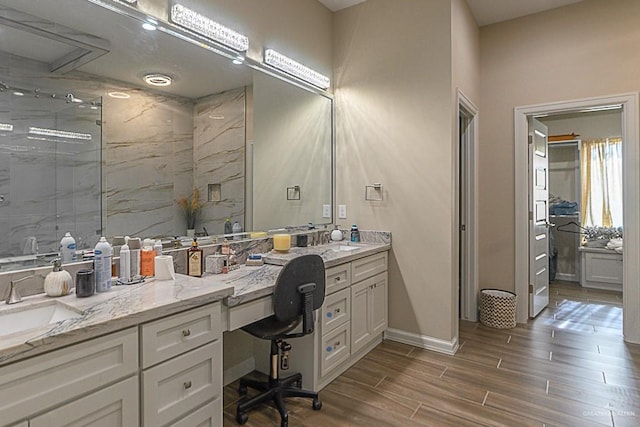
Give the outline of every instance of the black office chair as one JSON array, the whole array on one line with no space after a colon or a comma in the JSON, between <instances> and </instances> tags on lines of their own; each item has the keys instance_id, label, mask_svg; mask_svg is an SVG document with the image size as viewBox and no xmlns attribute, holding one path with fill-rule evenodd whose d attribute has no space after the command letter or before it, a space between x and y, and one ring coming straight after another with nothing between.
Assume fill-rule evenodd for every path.
<instances>
[{"instance_id":1,"label":"black office chair","mask_svg":"<svg viewBox=\"0 0 640 427\"><path fill-rule=\"evenodd\" d=\"M269 382L262 382L244 378L240 380L239 392L242 398L237 407L236 419L239 424L244 424L248 419L247 411L265 402L273 400L281 416L281 427L288 427L288 414L284 401L284 397L303 397L313 399L312 406L315 411L321 409L322 405L316 392L301 389L302 377L299 372L284 378L279 378L279 369L288 369L288 353L291 347L284 339L299 337L312 333L314 329L313 311L322 306L325 294L325 275L324 262L319 255L305 255L293 259L284 266L277 278L273 297L274 307L274 315L246 326L242 329L258 338L271 340L270 365ZM247 387L262 391L258 396L246 399ZM290 333L302 322L302 332Z\"/></svg>"}]
</instances>

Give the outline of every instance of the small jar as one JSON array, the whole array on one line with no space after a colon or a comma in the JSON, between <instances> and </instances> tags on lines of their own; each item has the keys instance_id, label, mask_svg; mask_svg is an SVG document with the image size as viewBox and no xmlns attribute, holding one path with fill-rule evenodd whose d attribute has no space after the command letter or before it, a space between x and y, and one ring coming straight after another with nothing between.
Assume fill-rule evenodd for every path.
<instances>
[{"instance_id":1,"label":"small jar","mask_svg":"<svg viewBox=\"0 0 640 427\"><path fill-rule=\"evenodd\" d=\"M80 269L76 274L76 297L87 297L93 295L95 292L95 284L94 269Z\"/></svg>"}]
</instances>

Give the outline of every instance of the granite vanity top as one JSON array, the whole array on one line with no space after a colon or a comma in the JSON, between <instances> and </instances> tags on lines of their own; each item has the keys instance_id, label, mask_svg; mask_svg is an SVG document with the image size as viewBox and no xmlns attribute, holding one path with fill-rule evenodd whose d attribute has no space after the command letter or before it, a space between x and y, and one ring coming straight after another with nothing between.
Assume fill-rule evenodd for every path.
<instances>
[{"instance_id":1,"label":"granite vanity top","mask_svg":"<svg viewBox=\"0 0 640 427\"><path fill-rule=\"evenodd\" d=\"M156 281L152 279L140 284L128 286L115 286L108 292L96 294L87 298L78 298L73 294L58 298L51 298L43 294L24 297L23 302L12 305L0 304L0 322L4 312L23 309L49 302L59 302L78 312L78 316L56 323L0 336L0 366L9 363L68 345L89 339L192 308L222 300L226 306L231 307L272 294L279 271L288 260L304 254L320 254L323 258L327 268L369 255L388 250L390 244L357 244L357 249L340 251L340 246L347 246L347 242L302 248L293 248L287 253L270 253L265 255L265 265L257 267L242 266L225 274L214 275L210 274L197 278L176 274L176 280Z\"/></svg>"}]
</instances>

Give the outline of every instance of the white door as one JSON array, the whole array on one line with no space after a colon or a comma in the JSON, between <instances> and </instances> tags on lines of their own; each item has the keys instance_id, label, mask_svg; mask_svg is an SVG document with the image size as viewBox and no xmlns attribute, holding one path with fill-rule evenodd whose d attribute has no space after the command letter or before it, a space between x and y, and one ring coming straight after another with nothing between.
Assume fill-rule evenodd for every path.
<instances>
[{"instance_id":1,"label":"white door","mask_svg":"<svg viewBox=\"0 0 640 427\"><path fill-rule=\"evenodd\" d=\"M529 208L529 317L535 317L549 304L549 237L548 206L548 159L547 140L548 130L546 126L534 118L529 118L529 181L530 185Z\"/></svg>"}]
</instances>

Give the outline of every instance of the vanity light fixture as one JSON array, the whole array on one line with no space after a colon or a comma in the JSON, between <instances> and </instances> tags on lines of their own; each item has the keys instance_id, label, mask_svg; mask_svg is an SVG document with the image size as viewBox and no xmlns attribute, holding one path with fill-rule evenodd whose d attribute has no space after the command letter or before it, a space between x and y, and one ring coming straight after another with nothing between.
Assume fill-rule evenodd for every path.
<instances>
[{"instance_id":1,"label":"vanity light fixture","mask_svg":"<svg viewBox=\"0 0 640 427\"><path fill-rule=\"evenodd\" d=\"M264 62L267 64L307 82L322 89L326 89L330 87L330 80L329 78L294 60L272 49L266 49L264 53Z\"/></svg>"},{"instance_id":2,"label":"vanity light fixture","mask_svg":"<svg viewBox=\"0 0 640 427\"><path fill-rule=\"evenodd\" d=\"M154 73L152 74L148 74L144 76L143 80L148 84L154 86L160 86L158 87L168 86L172 83L172 79L170 76L158 73Z\"/></svg>"},{"instance_id":3,"label":"vanity light fixture","mask_svg":"<svg viewBox=\"0 0 640 427\"><path fill-rule=\"evenodd\" d=\"M70 139L88 140L89 142L92 138L92 135L88 133L84 133L52 129L35 127L28 127L28 133L30 134L51 137L56 137Z\"/></svg>"},{"instance_id":4,"label":"vanity light fixture","mask_svg":"<svg viewBox=\"0 0 640 427\"><path fill-rule=\"evenodd\" d=\"M248 37L216 22L180 4L175 3L171 8L170 13L170 21L196 33L211 39L224 45L241 52L247 51L249 43Z\"/></svg>"},{"instance_id":5,"label":"vanity light fixture","mask_svg":"<svg viewBox=\"0 0 640 427\"><path fill-rule=\"evenodd\" d=\"M19 91L14 91L13 94L15 96L24 96L24 93Z\"/></svg>"},{"instance_id":6,"label":"vanity light fixture","mask_svg":"<svg viewBox=\"0 0 640 427\"><path fill-rule=\"evenodd\" d=\"M12 132L13 130L13 125L11 124L0 123L0 131L5 131Z\"/></svg>"}]
</instances>

